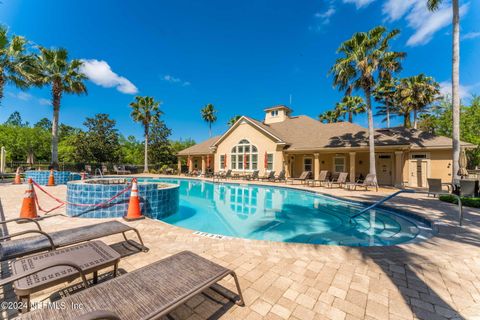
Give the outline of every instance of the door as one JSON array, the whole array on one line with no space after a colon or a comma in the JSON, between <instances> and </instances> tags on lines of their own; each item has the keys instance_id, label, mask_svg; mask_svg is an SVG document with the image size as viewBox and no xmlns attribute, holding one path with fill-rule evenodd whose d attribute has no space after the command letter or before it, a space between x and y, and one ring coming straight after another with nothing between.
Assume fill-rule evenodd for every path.
<instances>
[{"instance_id":1,"label":"door","mask_svg":"<svg viewBox=\"0 0 480 320\"><path fill-rule=\"evenodd\" d=\"M422 188L426 188L427 186L427 178L428 160L417 159L415 160L410 160L410 177L409 186Z\"/></svg>"},{"instance_id":2,"label":"door","mask_svg":"<svg viewBox=\"0 0 480 320\"><path fill-rule=\"evenodd\" d=\"M393 178L392 171L392 162L393 160L392 155L386 154L380 154L377 158L377 176L378 184L383 185L392 185L392 176Z\"/></svg>"}]
</instances>

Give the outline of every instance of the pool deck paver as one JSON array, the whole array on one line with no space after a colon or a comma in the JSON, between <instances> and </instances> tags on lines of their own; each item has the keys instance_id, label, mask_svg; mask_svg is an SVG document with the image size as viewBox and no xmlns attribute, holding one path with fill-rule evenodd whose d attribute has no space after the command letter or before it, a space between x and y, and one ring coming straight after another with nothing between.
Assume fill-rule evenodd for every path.
<instances>
[{"instance_id":1,"label":"pool deck paver","mask_svg":"<svg viewBox=\"0 0 480 320\"><path fill-rule=\"evenodd\" d=\"M183 250L190 250L236 271L246 300L246 307L238 307L211 290L192 299L171 313L171 318L192 320L210 318L233 319L465 319L480 319L480 210L465 207L464 227L458 227L458 215L456 206L417 194L402 194L387 204L392 207L410 211L434 221L439 229L438 235L424 241L387 247L348 247L272 242L233 238L215 239L193 234L192 231L149 219L131 222L132 226L137 227L150 251L146 253L138 253L121 259L120 268L128 272ZM5 218L17 218L26 186L0 184L0 197ZM357 201L373 202L388 194L394 190L381 188L379 192L349 191L339 189L313 188L318 192ZM41 224L47 232L95 223L99 220L61 216L54 216L42 220ZM33 301L41 301L53 293L72 286L68 284L46 290L31 297ZM66 186L48 187L50 192L64 199L66 194ZM53 207L55 202L38 192L40 203L47 208ZM14 298L11 287L5 287L1 298L10 301ZM103 239L108 245L123 241L122 236L112 236ZM8 224L8 233L26 229L26 225ZM220 283L234 293L234 282L230 279ZM12 318L16 313L3 311L1 317ZM311 190L311 188L296 185L292 187ZM1 268L3 274L8 266L4 263ZM54 213L64 213L65 208L61 208Z\"/></svg>"}]
</instances>

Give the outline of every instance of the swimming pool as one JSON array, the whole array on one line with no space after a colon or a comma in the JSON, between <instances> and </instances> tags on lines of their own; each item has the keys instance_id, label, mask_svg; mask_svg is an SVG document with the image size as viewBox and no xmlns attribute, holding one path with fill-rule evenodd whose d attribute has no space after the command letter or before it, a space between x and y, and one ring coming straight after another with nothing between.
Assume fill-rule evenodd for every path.
<instances>
[{"instance_id":1,"label":"swimming pool","mask_svg":"<svg viewBox=\"0 0 480 320\"><path fill-rule=\"evenodd\" d=\"M213 183L205 181L186 179L154 179L153 181L174 183L180 185L180 203L177 212L160 220L176 226L217 235L262 240L316 244L359 246L383 246L422 240L432 235L432 229L427 221L411 215L406 215L382 209L377 209L369 215L365 214L350 221L350 217L365 207L360 204L305 191L288 188L230 183Z\"/></svg>"}]
</instances>

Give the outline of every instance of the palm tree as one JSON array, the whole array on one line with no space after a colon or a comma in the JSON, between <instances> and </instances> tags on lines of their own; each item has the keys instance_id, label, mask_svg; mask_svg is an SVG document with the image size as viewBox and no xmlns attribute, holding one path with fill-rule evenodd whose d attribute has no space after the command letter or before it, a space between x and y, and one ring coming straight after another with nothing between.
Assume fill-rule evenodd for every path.
<instances>
[{"instance_id":1,"label":"palm tree","mask_svg":"<svg viewBox=\"0 0 480 320\"><path fill-rule=\"evenodd\" d=\"M84 62L76 59L69 61L67 50L62 48L56 49L48 49L43 47L39 47L40 54L35 55L35 60L34 73L32 77L34 83L39 86L44 86L48 85L51 87L53 111L52 130L52 142L51 149L52 157L51 162L53 167L58 168L58 139L59 115L61 100L63 93L72 94L86 94L87 90L84 81L88 78L80 72L80 68Z\"/></svg>"},{"instance_id":2,"label":"palm tree","mask_svg":"<svg viewBox=\"0 0 480 320\"><path fill-rule=\"evenodd\" d=\"M344 116L348 114L348 121L353 124L353 116L365 112L365 104L363 99L359 96L345 96L340 103L337 103L336 108L337 111L340 116Z\"/></svg>"},{"instance_id":3,"label":"palm tree","mask_svg":"<svg viewBox=\"0 0 480 320\"><path fill-rule=\"evenodd\" d=\"M395 99L396 87L398 83L398 80L390 77L380 81L374 89L373 94L376 102L381 103L381 106L378 106L377 109L378 110L376 115L385 115L385 120L388 128L390 128L390 124L391 114L394 108Z\"/></svg>"},{"instance_id":4,"label":"palm tree","mask_svg":"<svg viewBox=\"0 0 480 320\"><path fill-rule=\"evenodd\" d=\"M209 124L209 134L210 138L212 136L211 127L213 123L217 120L217 116L216 115L217 111L214 108L213 104L207 104L202 110L201 108L201 113L203 120Z\"/></svg>"},{"instance_id":5,"label":"palm tree","mask_svg":"<svg viewBox=\"0 0 480 320\"><path fill-rule=\"evenodd\" d=\"M135 101L130 103L130 107L132 108L131 116L135 122L139 122L143 125L145 142L144 143L144 173L149 173L148 164L148 150L150 127L152 125L158 123L160 116L163 113L158 109L161 102L155 101L153 97L146 96L144 97L140 96L136 96Z\"/></svg>"},{"instance_id":6,"label":"palm tree","mask_svg":"<svg viewBox=\"0 0 480 320\"><path fill-rule=\"evenodd\" d=\"M229 120L227 124L230 127L234 125L241 117L240 115L236 115L231 118Z\"/></svg>"},{"instance_id":7,"label":"palm tree","mask_svg":"<svg viewBox=\"0 0 480 320\"><path fill-rule=\"evenodd\" d=\"M355 89L362 89L365 95L368 118L368 129L370 160L370 164L369 173L376 175L374 136L374 128L371 95L377 81L380 80L389 72L398 72L401 68L400 61L406 53L390 51L390 40L399 35L399 30L394 30L388 33L385 27L381 26L377 26L369 31L356 33L348 40L342 43L337 51L342 57L337 59L335 65L331 68L330 72L334 77L334 85L340 89L348 84Z\"/></svg>"},{"instance_id":8,"label":"palm tree","mask_svg":"<svg viewBox=\"0 0 480 320\"><path fill-rule=\"evenodd\" d=\"M455 179L459 178L458 173L459 168L460 146L460 96L459 91L460 81L459 77L460 41L460 23L459 0L452 0L452 12L453 10L452 25L453 30L452 33L452 102L453 106L452 121L452 148L453 153L452 178ZM427 0L427 6L430 11L436 11L444 1L442 0Z\"/></svg>"},{"instance_id":9,"label":"palm tree","mask_svg":"<svg viewBox=\"0 0 480 320\"><path fill-rule=\"evenodd\" d=\"M8 29L4 26L0 26L0 105L4 95L4 88L7 83L10 83L22 89L28 87L29 83L25 78L25 76L28 71L28 67L31 66L32 59L31 55L26 55L25 53L26 39L20 36L13 36L10 38L8 34Z\"/></svg>"},{"instance_id":10,"label":"palm tree","mask_svg":"<svg viewBox=\"0 0 480 320\"><path fill-rule=\"evenodd\" d=\"M319 121L326 123L335 123L340 121L342 120L339 120L340 115L338 111L336 110L328 110L323 113L319 115Z\"/></svg>"},{"instance_id":11,"label":"palm tree","mask_svg":"<svg viewBox=\"0 0 480 320\"><path fill-rule=\"evenodd\" d=\"M401 93L402 104L409 105L413 115L414 123L413 127L417 130L418 114L425 111L426 107L438 99L440 94L439 85L432 77L428 77L423 74L418 74L420 75L409 77L402 80Z\"/></svg>"}]
</instances>

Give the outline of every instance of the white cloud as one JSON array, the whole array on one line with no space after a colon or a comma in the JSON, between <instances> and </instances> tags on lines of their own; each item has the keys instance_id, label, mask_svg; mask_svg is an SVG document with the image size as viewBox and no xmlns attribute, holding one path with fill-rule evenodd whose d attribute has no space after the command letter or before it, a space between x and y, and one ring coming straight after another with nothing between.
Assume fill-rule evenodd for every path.
<instances>
[{"instance_id":1,"label":"white cloud","mask_svg":"<svg viewBox=\"0 0 480 320\"><path fill-rule=\"evenodd\" d=\"M39 98L38 100L39 104L47 106L47 105L51 105L51 101L47 99L43 98Z\"/></svg>"},{"instance_id":2,"label":"white cloud","mask_svg":"<svg viewBox=\"0 0 480 320\"><path fill-rule=\"evenodd\" d=\"M475 88L480 87L480 82L472 85L460 85L459 90L460 98L463 99L472 97ZM440 93L444 96L451 96L452 92L452 83L449 81L442 81L444 82L440 82Z\"/></svg>"},{"instance_id":3,"label":"white cloud","mask_svg":"<svg viewBox=\"0 0 480 320\"><path fill-rule=\"evenodd\" d=\"M134 84L124 77L120 76L111 70L111 68L106 61L93 59L83 59L83 64L81 68L81 72L85 74L92 82L103 87L110 88L115 87L119 91L123 93L130 94L136 94L138 91L137 87Z\"/></svg>"},{"instance_id":4,"label":"white cloud","mask_svg":"<svg viewBox=\"0 0 480 320\"><path fill-rule=\"evenodd\" d=\"M480 37L480 32L471 32L467 33L462 36L462 40L473 39L479 37Z\"/></svg>"},{"instance_id":5,"label":"white cloud","mask_svg":"<svg viewBox=\"0 0 480 320\"><path fill-rule=\"evenodd\" d=\"M429 42L437 31L451 24L452 16L452 10L450 5L444 4L437 11L433 12L428 10L425 0L388 0L383 4L382 11L386 18L386 20L392 22L398 20L403 17L407 20L407 24L414 32L407 41L407 45L411 46L422 45ZM463 15L468 11L468 4L460 6L460 14Z\"/></svg>"},{"instance_id":6,"label":"white cloud","mask_svg":"<svg viewBox=\"0 0 480 320\"><path fill-rule=\"evenodd\" d=\"M371 3L375 1L376 0L343 0L344 3L351 3L355 4L355 5L357 9L368 6ZM395 0L398 1L404 1L402 0Z\"/></svg>"},{"instance_id":7,"label":"white cloud","mask_svg":"<svg viewBox=\"0 0 480 320\"><path fill-rule=\"evenodd\" d=\"M322 24L327 24L330 22L330 18L336 13L336 10L332 3L327 10L323 12L317 12L314 16L320 20Z\"/></svg>"},{"instance_id":8,"label":"white cloud","mask_svg":"<svg viewBox=\"0 0 480 320\"><path fill-rule=\"evenodd\" d=\"M162 80L172 83L177 84L184 86L188 86L192 84L188 81L185 81L181 79L168 74L162 77Z\"/></svg>"},{"instance_id":9,"label":"white cloud","mask_svg":"<svg viewBox=\"0 0 480 320\"><path fill-rule=\"evenodd\" d=\"M31 100L33 96L30 94L25 92L21 92L21 91L17 93L9 92L8 91L8 95L12 97L23 101L27 101Z\"/></svg>"}]
</instances>

